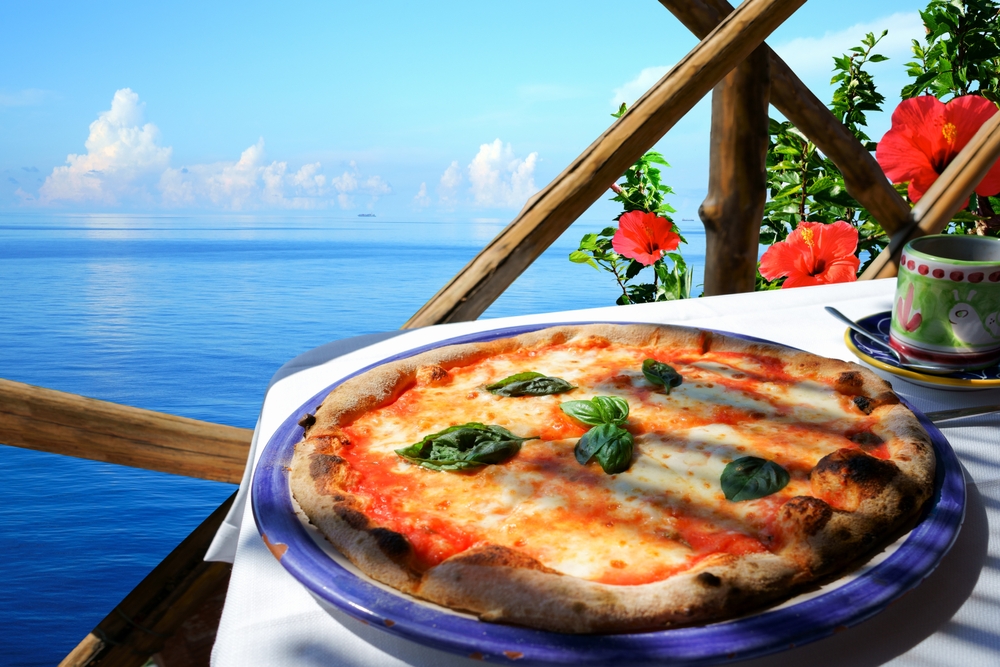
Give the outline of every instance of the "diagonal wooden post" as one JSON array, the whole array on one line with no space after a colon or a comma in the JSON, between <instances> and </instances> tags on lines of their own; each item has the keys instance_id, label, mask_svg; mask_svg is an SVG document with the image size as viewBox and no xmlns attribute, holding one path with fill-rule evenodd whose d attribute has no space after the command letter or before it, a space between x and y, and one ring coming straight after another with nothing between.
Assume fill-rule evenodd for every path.
<instances>
[{"instance_id":1,"label":"diagonal wooden post","mask_svg":"<svg viewBox=\"0 0 1000 667\"><path fill-rule=\"evenodd\" d=\"M614 183L628 167L656 142L734 67L745 59L768 35L806 0L747 0L703 40L548 186L529 201L517 217L441 290L404 324L405 329L440 323L475 319L578 217Z\"/></svg>"},{"instance_id":2,"label":"diagonal wooden post","mask_svg":"<svg viewBox=\"0 0 1000 667\"><path fill-rule=\"evenodd\" d=\"M770 55L770 102L824 153L833 161L842 172L848 192L875 217L885 231L891 235L910 224L910 208L889 183L875 159L853 135L802 82L779 56L767 47ZM698 37L702 38L718 25L719 21L732 12L734 8L725 0L658 0L667 9Z\"/></svg>"},{"instance_id":3,"label":"diagonal wooden post","mask_svg":"<svg viewBox=\"0 0 1000 667\"><path fill-rule=\"evenodd\" d=\"M228 581L232 566L228 563L203 561L206 550L233 503L235 492L207 518L119 603L111 613L64 658L58 667L142 667L154 653L161 650L164 644L202 603Z\"/></svg>"},{"instance_id":4,"label":"diagonal wooden post","mask_svg":"<svg viewBox=\"0 0 1000 667\"><path fill-rule=\"evenodd\" d=\"M766 198L766 155L768 146L769 66L769 50L762 45L727 75L713 90L709 190L698 212L706 228L706 255L703 293L708 296L753 291L755 283L760 225Z\"/></svg>"}]
</instances>

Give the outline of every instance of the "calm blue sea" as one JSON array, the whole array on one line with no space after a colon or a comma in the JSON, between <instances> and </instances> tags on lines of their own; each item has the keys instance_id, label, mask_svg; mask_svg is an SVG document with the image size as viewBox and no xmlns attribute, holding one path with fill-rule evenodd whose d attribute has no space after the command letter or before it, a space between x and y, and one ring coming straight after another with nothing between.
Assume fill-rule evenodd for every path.
<instances>
[{"instance_id":1,"label":"calm blue sea","mask_svg":"<svg viewBox=\"0 0 1000 667\"><path fill-rule=\"evenodd\" d=\"M503 227L491 222L389 222L378 219L277 216L176 217L121 215L0 214L0 377L134 406L252 429L270 376L287 360L309 349L335 339L397 328ZM233 486L0 446L0 539L4 554L0 577L0 663L7 665L52 665L59 661L181 540L234 490ZM612 277L566 259L583 234L608 224L596 219L576 222L484 315L494 317L612 304L617 296ZM705 237L698 222L685 222L686 256L696 269L695 284L701 284Z\"/></svg>"}]
</instances>

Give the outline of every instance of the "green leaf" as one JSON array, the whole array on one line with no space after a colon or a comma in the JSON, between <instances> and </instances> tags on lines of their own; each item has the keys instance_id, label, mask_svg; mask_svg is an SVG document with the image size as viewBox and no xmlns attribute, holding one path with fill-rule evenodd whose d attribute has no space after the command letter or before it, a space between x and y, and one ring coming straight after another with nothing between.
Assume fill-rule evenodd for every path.
<instances>
[{"instance_id":1,"label":"green leaf","mask_svg":"<svg viewBox=\"0 0 1000 667\"><path fill-rule=\"evenodd\" d=\"M747 456L735 460L726 465L720 480L722 489L727 500L736 501L751 500L766 497L784 488L790 480L789 474L783 467L776 463L759 457Z\"/></svg>"},{"instance_id":2,"label":"green leaf","mask_svg":"<svg viewBox=\"0 0 1000 667\"><path fill-rule=\"evenodd\" d=\"M550 395L568 392L576 388L562 378L545 376L544 374L532 371L515 374L504 379L486 386L487 390L496 395L507 397L535 396Z\"/></svg>"},{"instance_id":3,"label":"green leaf","mask_svg":"<svg viewBox=\"0 0 1000 667\"><path fill-rule=\"evenodd\" d=\"M574 450L574 454L577 460L581 465L585 465L591 458L595 458L606 474L614 474L622 472L628 468L632 457L634 446L633 436L626 430L614 424L607 423L595 426L586 432L579 440Z\"/></svg>"},{"instance_id":4,"label":"green leaf","mask_svg":"<svg viewBox=\"0 0 1000 667\"><path fill-rule=\"evenodd\" d=\"M569 258L571 262L591 265L596 269L600 270L600 267L590 254L582 250L577 250L570 253Z\"/></svg>"},{"instance_id":5,"label":"green leaf","mask_svg":"<svg viewBox=\"0 0 1000 667\"><path fill-rule=\"evenodd\" d=\"M647 380L653 384L665 387L665 393L669 394L671 389L682 384L683 378L675 369L667 364L663 363L651 358L643 360L642 370L643 374Z\"/></svg>"},{"instance_id":6,"label":"green leaf","mask_svg":"<svg viewBox=\"0 0 1000 667\"><path fill-rule=\"evenodd\" d=\"M619 425L625 422L629 413L629 407L626 400L617 396L596 396L588 401L581 400L561 402L560 408L564 413L585 424L589 425L614 424Z\"/></svg>"},{"instance_id":7,"label":"green leaf","mask_svg":"<svg viewBox=\"0 0 1000 667\"><path fill-rule=\"evenodd\" d=\"M413 463L432 470L463 470L489 464L496 464L508 459L518 453L523 442L537 437L519 437L500 426L471 422L466 424L453 426L436 433L426 436L419 442L404 448L395 450L397 454Z\"/></svg>"}]
</instances>

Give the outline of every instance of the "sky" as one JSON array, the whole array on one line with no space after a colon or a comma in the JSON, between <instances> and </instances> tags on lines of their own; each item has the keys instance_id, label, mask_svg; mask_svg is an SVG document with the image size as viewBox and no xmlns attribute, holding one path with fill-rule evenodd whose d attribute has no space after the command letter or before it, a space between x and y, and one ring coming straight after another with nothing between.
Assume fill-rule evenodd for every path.
<instances>
[{"instance_id":1,"label":"sky","mask_svg":"<svg viewBox=\"0 0 1000 667\"><path fill-rule=\"evenodd\" d=\"M0 1L0 211L33 213L310 212L347 217L369 212L389 219L509 221L531 195L552 180L614 121L610 115L621 102L632 103L696 45L696 39L655 0L590 1L354 2L81 3ZM917 12L926 3L903 0L812 0L767 40L821 99L830 100L832 59L857 43L866 32L890 30L877 50L890 60L870 67L891 111L905 82L911 40L924 34ZM694 219L707 186L710 108L706 97L654 147L672 164L663 177L677 192L670 200L681 218ZM889 127L889 112L870 117L871 136L878 139ZM614 215L614 206L602 200L587 215Z\"/></svg>"}]
</instances>

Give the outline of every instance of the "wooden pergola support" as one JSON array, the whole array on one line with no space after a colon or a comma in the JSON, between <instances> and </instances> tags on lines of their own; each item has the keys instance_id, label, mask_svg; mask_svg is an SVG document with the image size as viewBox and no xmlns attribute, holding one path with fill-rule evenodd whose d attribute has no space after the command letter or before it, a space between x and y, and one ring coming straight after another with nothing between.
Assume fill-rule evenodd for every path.
<instances>
[{"instance_id":1,"label":"wooden pergola support","mask_svg":"<svg viewBox=\"0 0 1000 667\"><path fill-rule=\"evenodd\" d=\"M59 667L140 667L168 641L186 619L190 616L227 581L232 567L229 563L203 561L206 551L236 497L235 492L187 537L108 614L60 663Z\"/></svg>"},{"instance_id":2,"label":"wooden pergola support","mask_svg":"<svg viewBox=\"0 0 1000 667\"><path fill-rule=\"evenodd\" d=\"M769 69L770 55L766 46L761 46L727 75L713 90L709 187L707 196L699 210L706 232L706 255L704 281L705 296L753 291L755 284L760 225L766 198L766 157L768 146Z\"/></svg>"},{"instance_id":3,"label":"wooden pergola support","mask_svg":"<svg viewBox=\"0 0 1000 667\"><path fill-rule=\"evenodd\" d=\"M906 243L911 239L926 235L940 233L952 219L968 202L973 191L1000 156L1000 112L986 122L913 207L912 212L913 221L910 225L892 236L891 242L869 266L862 275L861 279L889 278L897 274L900 254Z\"/></svg>"},{"instance_id":4,"label":"wooden pergola support","mask_svg":"<svg viewBox=\"0 0 1000 667\"><path fill-rule=\"evenodd\" d=\"M899 195L885 177L874 157L806 86L779 56L766 46L770 59L770 102L826 155L833 161L842 172L848 192L873 215L889 235L910 225L910 207ZM703 38L734 10L726 0L660 0L658 1L699 38Z\"/></svg>"},{"instance_id":5,"label":"wooden pergola support","mask_svg":"<svg viewBox=\"0 0 1000 667\"><path fill-rule=\"evenodd\" d=\"M20 447L192 477L237 484L241 481L248 455L253 431L118 404L7 380L0 379L0 443Z\"/></svg>"},{"instance_id":6,"label":"wooden pergola support","mask_svg":"<svg viewBox=\"0 0 1000 667\"><path fill-rule=\"evenodd\" d=\"M724 20L561 174L528 202L518 216L441 290L404 324L405 329L441 323L475 319L563 232L621 176L627 168L655 143L731 70L760 45L767 36L806 0L748 0Z\"/></svg>"}]
</instances>

